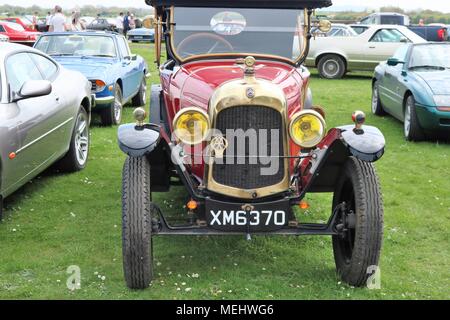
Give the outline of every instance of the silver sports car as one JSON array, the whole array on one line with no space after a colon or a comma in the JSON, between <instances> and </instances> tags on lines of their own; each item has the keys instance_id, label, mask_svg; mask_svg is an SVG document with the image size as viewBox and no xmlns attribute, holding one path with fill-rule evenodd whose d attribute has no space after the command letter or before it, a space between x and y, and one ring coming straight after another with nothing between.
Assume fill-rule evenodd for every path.
<instances>
[{"instance_id":1,"label":"silver sports car","mask_svg":"<svg viewBox=\"0 0 450 320\"><path fill-rule=\"evenodd\" d=\"M91 84L81 73L67 70L46 55L32 48L15 44L6 43L0 45L0 219L2 200L57 161L60 168L66 171L75 171L83 169L87 162L89 147L89 128L91 104Z\"/></svg>"}]
</instances>

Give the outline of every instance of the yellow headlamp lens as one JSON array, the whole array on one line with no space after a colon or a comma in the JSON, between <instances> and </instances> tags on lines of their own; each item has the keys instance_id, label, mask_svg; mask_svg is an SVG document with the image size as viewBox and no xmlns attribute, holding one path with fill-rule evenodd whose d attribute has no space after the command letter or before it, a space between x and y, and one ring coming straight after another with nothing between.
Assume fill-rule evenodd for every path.
<instances>
[{"instance_id":1,"label":"yellow headlamp lens","mask_svg":"<svg viewBox=\"0 0 450 320\"><path fill-rule=\"evenodd\" d=\"M186 144L193 145L198 144L205 140L208 134L208 130L210 129L210 124L208 115L202 110L197 108L188 108L180 110L175 117L173 125L175 134L177 138Z\"/></svg>"},{"instance_id":2,"label":"yellow headlamp lens","mask_svg":"<svg viewBox=\"0 0 450 320\"><path fill-rule=\"evenodd\" d=\"M290 125L290 133L291 137L296 144L304 148L310 148L314 147L320 143L324 137L326 133L326 126L325 121L321 115L317 112L312 110L305 110L298 113L293 116Z\"/></svg>"}]
</instances>

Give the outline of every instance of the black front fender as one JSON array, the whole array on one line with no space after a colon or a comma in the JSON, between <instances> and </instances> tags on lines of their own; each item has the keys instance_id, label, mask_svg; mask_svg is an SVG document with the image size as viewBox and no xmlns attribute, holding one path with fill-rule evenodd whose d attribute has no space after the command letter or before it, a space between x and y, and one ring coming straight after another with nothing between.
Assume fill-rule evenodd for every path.
<instances>
[{"instance_id":1,"label":"black front fender","mask_svg":"<svg viewBox=\"0 0 450 320\"><path fill-rule=\"evenodd\" d=\"M361 132L355 132L353 124L348 126L338 127L341 131L342 140L344 144L348 149L351 154L357 158L363 161L370 162L374 162L380 159L384 155L385 147L386 142L384 136L378 128L370 126L363 126Z\"/></svg>"},{"instance_id":2,"label":"black front fender","mask_svg":"<svg viewBox=\"0 0 450 320\"><path fill-rule=\"evenodd\" d=\"M139 157L147 155L151 153L158 145L161 139L160 130L158 126L147 124L143 126L137 126L131 123L119 126L118 133L118 141L120 149L126 154L132 157Z\"/></svg>"}]
</instances>

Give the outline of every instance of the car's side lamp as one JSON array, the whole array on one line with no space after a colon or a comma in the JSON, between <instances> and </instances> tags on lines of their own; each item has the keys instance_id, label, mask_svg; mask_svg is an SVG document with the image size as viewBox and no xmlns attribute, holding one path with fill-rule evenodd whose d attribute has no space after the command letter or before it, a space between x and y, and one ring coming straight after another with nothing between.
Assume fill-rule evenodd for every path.
<instances>
[{"instance_id":1,"label":"car's side lamp","mask_svg":"<svg viewBox=\"0 0 450 320\"><path fill-rule=\"evenodd\" d=\"M133 117L134 117L136 121L136 125L137 127L141 127L144 126L144 122L146 118L147 115L145 110L143 108L139 107L133 111Z\"/></svg>"},{"instance_id":2,"label":"car's side lamp","mask_svg":"<svg viewBox=\"0 0 450 320\"><path fill-rule=\"evenodd\" d=\"M390 58L387 60L387 64L390 66L397 66L399 64L404 64L404 62L399 60L395 58Z\"/></svg>"},{"instance_id":3,"label":"car's side lamp","mask_svg":"<svg viewBox=\"0 0 450 320\"><path fill-rule=\"evenodd\" d=\"M353 131L355 134L360 135L364 134L364 130L362 128L363 124L365 123L366 117L365 113L361 111L355 111L352 115L352 119L355 124L355 129L354 127Z\"/></svg>"}]
</instances>

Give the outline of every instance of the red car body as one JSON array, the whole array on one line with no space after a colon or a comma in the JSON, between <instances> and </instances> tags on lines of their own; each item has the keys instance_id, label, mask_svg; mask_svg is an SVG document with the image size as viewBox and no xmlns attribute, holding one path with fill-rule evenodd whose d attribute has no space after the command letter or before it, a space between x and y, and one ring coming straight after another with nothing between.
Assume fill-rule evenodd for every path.
<instances>
[{"instance_id":1,"label":"red car body","mask_svg":"<svg viewBox=\"0 0 450 320\"><path fill-rule=\"evenodd\" d=\"M10 22L6 21L0 21L0 34L8 36L11 42L15 42L29 44L33 44L41 33L37 32L32 32L24 30L21 26L15 23Z\"/></svg>"},{"instance_id":2,"label":"red car body","mask_svg":"<svg viewBox=\"0 0 450 320\"><path fill-rule=\"evenodd\" d=\"M174 119L176 113L182 109L195 105L208 112L208 103L215 90L224 83L233 80L242 79L243 75L242 69L236 65L234 59L220 61L208 60L198 61L186 64L175 74L161 73L161 81L169 119ZM256 77L260 79L267 80L275 84L283 90L285 94L287 102L289 119L296 113L303 109L303 101L302 96L307 90L310 74L306 68L296 68L286 63L266 60L267 61L259 61L255 73ZM193 174L199 177L203 176L204 168L204 164L191 167ZM290 155L294 156L299 153L300 147L289 138L290 146ZM291 171L295 161L291 160ZM171 131L173 131L172 124L170 121Z\"/></svg>"},{"instance_id":3,"label":"red car body","mask_svg":"<svg viewBox=\"0 0 450 320\"><path fill-rule=\"evenodd\" d=\"M2 18L1 20L19 24L20 25L27 31L31 31L32 32L36 31L34 25L27 19L22 18L18 17L8 17L6 18Z\"/></svg>"}]
</instances>

